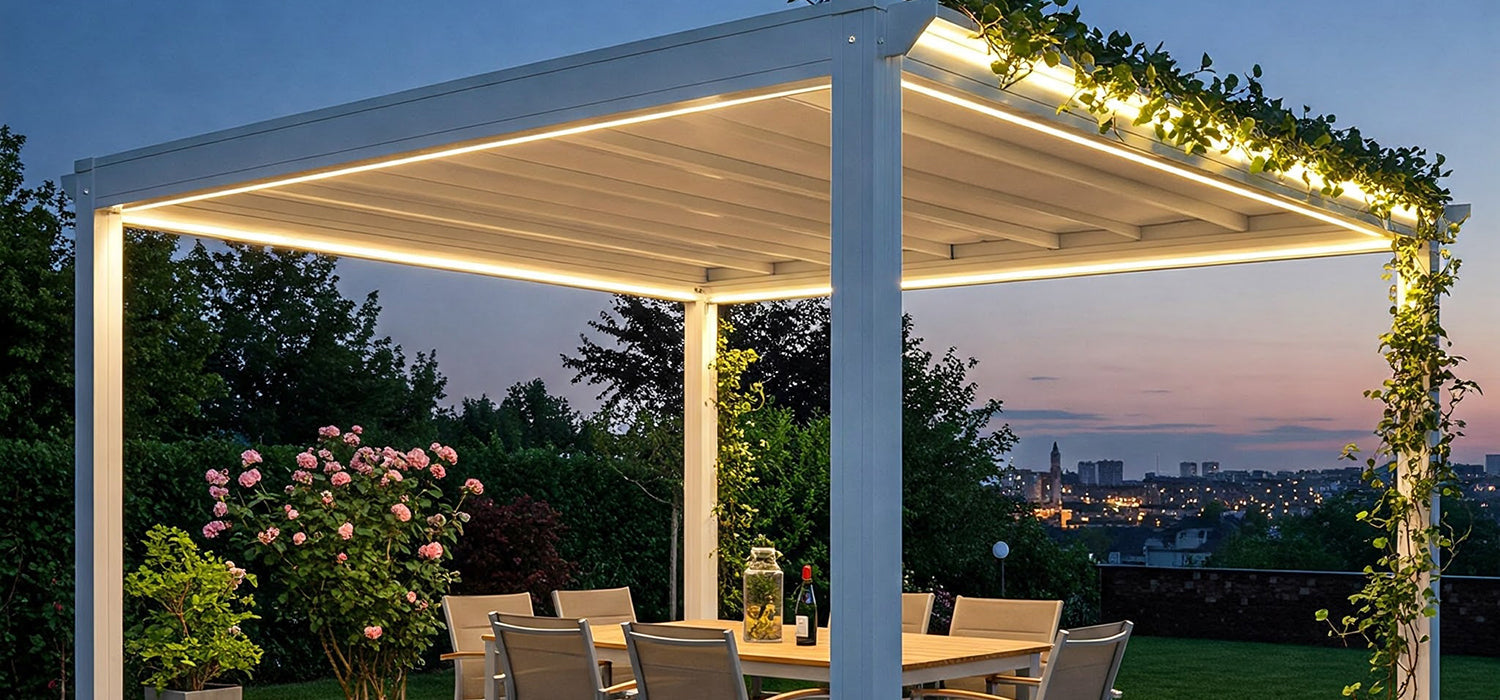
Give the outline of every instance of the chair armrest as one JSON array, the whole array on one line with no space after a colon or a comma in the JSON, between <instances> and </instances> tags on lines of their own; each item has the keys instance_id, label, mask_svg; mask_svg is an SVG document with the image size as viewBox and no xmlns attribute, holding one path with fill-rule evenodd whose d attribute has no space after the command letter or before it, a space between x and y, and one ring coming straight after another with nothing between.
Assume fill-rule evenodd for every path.
<instances>
[{"instance_id":1,"label":"chair armrest","mask_svg":"<svg viewBox=\"0 0 1500 700\"><path fill-rule=\"evenodd\" d=\"M445 661L450 660L473 658L484 658L486 652L480 651L461 651L457 652L452 652L441 654L440 659Z\"/></svg>"},{"instance_id":2,"label":"chair armrest","mask_svg":"<svg viewBox=\"0 0 1500 700\"><path fill-rule=\"evenodd\" d=\"M826 698L831 697L829 689L825 688L812 688L785 692L764 699L767 700L798 700L804 698Z\"/></svg>"},{"instance_id":3,"label":"chair armrest","mask_svg":"<svg viewBox=\"0 0 1500 700\"><path fill-rule=\"evenodd\" d=\"M605 696L611 696L619 694L623 694L636 690L636 681L632 680L612 685L604 689ZM602 664L607 662L601 661Z\"/></svg>"},{"instance_id":4,"label":"chair armrest","mask_svg":"<svg viewBox=\"0 0 1500 700\"><path fill-rule=\"evenodd\" d=\"M612 682L612 662L604 659L599 659L597 662L603 683L607 686L610 686Z\"/></svg>"},{"instance_id":5,"label":"chair armrest","mask_svg":"<svg viewBox=\"0 0 1500 700\"><path fill-rule=\"evenodd\" d=\"M919 688L912 690L910 697L914 700L921 698L957 698L963 700L1006 700L997 696L985 693L956 689L929 689Z\"/></svg>"}]
</instances>

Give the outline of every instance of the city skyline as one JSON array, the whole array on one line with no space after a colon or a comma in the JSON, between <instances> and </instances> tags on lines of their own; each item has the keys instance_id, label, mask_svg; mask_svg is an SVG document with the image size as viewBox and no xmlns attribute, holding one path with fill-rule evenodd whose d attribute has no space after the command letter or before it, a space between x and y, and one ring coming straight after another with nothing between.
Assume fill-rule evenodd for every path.
<instances>
[{"instance_id":1,"label":"city skyline","mask_svg":"<svg viewBox=\"0 0 1500 700\"><path fill-rule=\"evenodd\" d=\"M1022 437L1013 458L1017 466L1043 466L1052 441L1061 442L1067 466L1082 460L1123 459L1127 479L1186 461L1218 460L1224 469L1335 467L1340 446L1355 440L1368 449L1380 407L1362 396L1390 373L1377 353L1377 339L1387 326L1383 255L1120 275L908 293L904 300L929 348L976 357L979 395L1005 401L1003 419ZM31 3L11 10L12 35L0 55L0 119L27 137L28 180L57 179L72 161L459 77L782 9L781 0L655 3L649 13L601 2L510 7L466 1L426 7L392 3L264 8L236 5L106 2L79 8ZM1500 150L1485 121L1500 105L1493 91L1471 90L1473 77L1500 73L1485 37L1500 26L1500 9L1480 0L1455 3L1443 14L1397 3L1339 2L1318 6L1329 22L1304 22L1308 7L1293 1L1222 4L1209 14L1186 0L1126 4L1081 0L1085 20L1153 44L1159 41L1186 63L1206 51L1226 70L1263 64L1269 92L1339 117L1387 145L1418 144L1448 154L1456 201L1473 202L1475 214L1456 253L1467 261L1455 297L1443 310L1458 353L1471 361L1459 371L1484 386L1500 385L1500 219L1486 195L1500 190ZM609 301L604 294L349 260L340 264L344 290L353 297L378 288L385 308L380 329L412 352L436 347L453 402L464 396L501 395L510 384L540 377L582 411L592 410L597 388L572 385L557 356L577 347L577 336ZM1469 435L1456 446L1455 461L1475 463L1500 450L1500 400L1474 396L1461 411ZM1386 44L1407 32L1444 37L1416 61Z\"/></svg>"}]
</instances>

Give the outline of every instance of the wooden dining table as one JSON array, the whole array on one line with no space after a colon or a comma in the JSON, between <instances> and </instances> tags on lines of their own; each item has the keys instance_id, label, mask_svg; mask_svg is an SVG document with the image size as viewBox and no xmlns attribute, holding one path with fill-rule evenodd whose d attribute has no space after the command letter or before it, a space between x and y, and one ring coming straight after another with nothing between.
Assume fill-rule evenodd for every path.
<instances>
[{"instance_id":1,"label":"wooden dining table","mask_svg":"<svg viewBox=\"0 0 1500 700\"><path fill-rule=\"evenodd\" d=\"M1023 676L1040 676L1041 654L1051 649L1051 644L1028 641L944 635L903 633L901 686L913 686L945 680L1010 672ZM734 631L743 672L748 676L802 680L827 684L830 678L830 633L821 628L817 645L799 646L794 643L795 627L786 625L780 642L745 642L742 635L743 625L739 620L686 620L666 624ZM622 628L618 625L600 625L591 627L597 657L616 664L629 665L629 658ZM490 678L500 672L493 634L486 634L486 673ZM486 684L487 700L498 700L491 696L493 684Z\"/></svg>"}]
</instances>

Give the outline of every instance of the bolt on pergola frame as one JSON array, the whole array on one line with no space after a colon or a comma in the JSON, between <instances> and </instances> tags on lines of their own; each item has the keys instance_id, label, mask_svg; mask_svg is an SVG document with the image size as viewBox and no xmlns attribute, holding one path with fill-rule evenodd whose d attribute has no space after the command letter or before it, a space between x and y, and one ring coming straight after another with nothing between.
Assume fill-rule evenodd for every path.
<instances>
[{"instance_id":1,"label":"bolt on pergola frame","mask_svg":"<svg viewBox=\"0 0 1500 700\"><path fill-rule=\"evenodd\" d=\"M684 533L685 617L717 617L715 344L718 304L832 294L831 603L843 610L899 611L901 544L901 291L911 289L1382 252L1416 223L1402 211L1386 222L1365 214L1357 189L1337 201L1309 195L1303 183L1255 173L1234 154L1187 156L1128 124L1101 137L1092 118L1057 113L1056 104L1073 91L1071 73L1043 67L1006 91L997 87L983 43L970 37L966 19L927 0L839 0L464 79L77 163L65 184L77 202L77 683L82 697L122 698L123 226L681 301L686 305ZM838 698L894 697L899 693L900 624L893 613L840 615L833 631L832 686ZM1427 682L1413 697L1437 697L1437 620L1422 648Z\"/></svg>"}]
</instances>

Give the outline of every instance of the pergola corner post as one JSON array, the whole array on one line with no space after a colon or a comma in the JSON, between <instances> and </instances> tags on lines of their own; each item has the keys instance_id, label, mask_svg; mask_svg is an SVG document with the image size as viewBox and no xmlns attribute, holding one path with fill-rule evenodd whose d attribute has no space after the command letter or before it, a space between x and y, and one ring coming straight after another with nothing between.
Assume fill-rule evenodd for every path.
<instances>
[{"instance_id":1,"label":"pergola corner post","mask_svg":"<svg viewBox=\"0 0 1500 700\"><path fill-rule=\"evenodd\" d=\"M714 367L716 361L718 316L717 305L700 300L684 303L684 461L683 465L684 561L684 619L718 619L717 503L717 374Z\"/></svg>"},{"instance_id":2,"label":"pergola corner post","mask_svg":"<svg viewBox=\"0 0 1500 700\"><path fill-rule=\"evenodd\" d=\"M1400 695L1401 700L1434 700L1440 697L1440 660L1439 615L1420 616L1404 630L1411 636L1406 642L1414 649L1411 681ZM1413 487L1407 475L1418 469L1424 477L1431 475L1435 448L1441 437L1435 416L1434 429L1428 432L1424 449L1418 454L1396 454L1397 488L1403 497L1411 498ZM1415 530L1437 525L1441 522L1440 492L1435 491L1427 504L1420 504L1412 513L1409 528ZM1418 274L1429 274L1441 266L1441 245L1435 242L1422 242L1417 258ZM1425 591L1429 590L1440 600L1439 570L1423 574L1416 592L1418 606L1426 606ZM1398 554L1403 560L1413 554L1414 542L1404 537L1397 540ZM1440 413L1440 388L1429 385L1431 406ZM1428 544L1430 560L1440 567L1440 551L1435 542ZM1403 301L1405 297L1405 279L1398 277L1397 282ZM1433 299L1433 314L1438 313L1437 299ZM1439 344L1442 339L1434 337L1431 341ZM1436 225L1445 225L1441 219Z\"/></svg>"},{"instance_id":3,"label":"pergola corner post","mask_svg":"<svg viewBox=\"0 0 1500 700\"><path fill-rule=\"evenodd\" d=\"M910 10L921 3L898 4L896 13L865 0L863 8L853 1L834 23L831 128L831 481L831 608L839 611L831 635L831 690L835 699L899 698L901 673L902 459L901 454L902 95L900 58L932 16L930 8L924 20Z\"/></svg>"},{"instance_id":4,"label":"pergola corner post","mask_svg":"<svg viewBox=\"0 0 1500 700\"><path fill-rule=\"evenodd\" d=\"M70 181L76 206L75 245L75 685L79 698L124 698L123 579L123 291L124 240L122 218L118 208L95 209L92 164L85 165Z\"/></svg>"}]
</instances>

